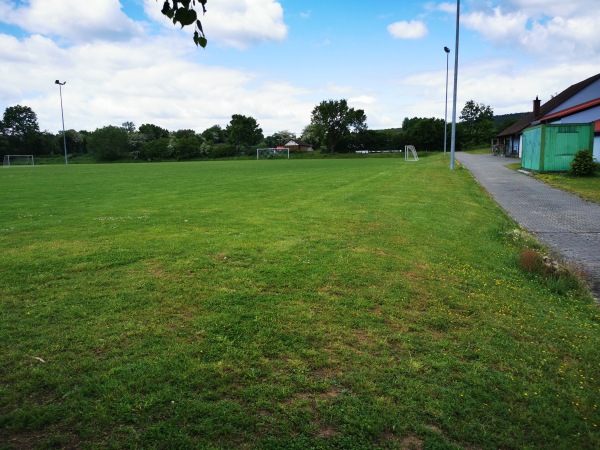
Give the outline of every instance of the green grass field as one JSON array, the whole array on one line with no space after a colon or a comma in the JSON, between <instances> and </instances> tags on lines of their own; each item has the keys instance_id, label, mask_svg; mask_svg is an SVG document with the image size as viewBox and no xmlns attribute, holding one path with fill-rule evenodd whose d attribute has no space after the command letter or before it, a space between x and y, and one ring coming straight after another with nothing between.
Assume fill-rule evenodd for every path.
<instances>
[{"instance_id":1,"label":"green grass field","mask_svg":"<svg viewBox=\"0 0 600 450\"><path fill-rule=\"evenodd\" d=\"M0 448L264 448L268 449L353 448L558 448L599 449L600 353L600 311L586 292L561 290L519 268L517 260L524 243L514 225L461 167L449 172L447 158L434 154L413 162L389 158L51 166L0 168L2 207L0 215Z\"/></svg>"},{"instance_id":2,"label":"green grass field","mask_svg":"<svg viewBox=\"0 0 600 450\"><path fill-rule=\"evenodd\" d=\"M574 194L586 200L598 203L600 203L600 165L597 165L598 169L593 176L585 177L575 176L569 173L532 173L534 177L554 187ZM515 171L521 169L521 163L506 165Z\"/></svg>"},{"instance_id":3,"label":"green grass field","mask_svg":"<svg viewBox=\"0 0 600 450\"><path fill-rule=\"evenodd\" d=\"M560 189L573 193L584 199L598 203L600 203L600 170L598 170L594 176L588 177L579 177L564 173L552 174L539 174L535 177L549 184Z\"/></svg>"}]
</instances>

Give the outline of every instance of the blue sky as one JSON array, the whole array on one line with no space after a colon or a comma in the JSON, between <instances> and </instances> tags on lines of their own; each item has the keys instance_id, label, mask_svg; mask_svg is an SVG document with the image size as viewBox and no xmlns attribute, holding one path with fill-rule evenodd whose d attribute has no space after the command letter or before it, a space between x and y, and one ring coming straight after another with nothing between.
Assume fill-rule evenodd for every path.
<instances>
[{"instance_id":1,"label":"blue sky","mask_svg":"<svg viewBox=\"0 0 600 450\"><path fill-rule=\"evenodd\" d=\"M37 113L41 128L55 132L60 129L60 106L55 78L68 83L63 88L66 128L91 130L132 120L135 124L153 123L172 130L191 128L199 132L215 124L225 127L234 113L254 116L267 135L285 129L299 134L310 121L310 110L322 100L346 98L353 107L364 109L370 129L399 127L405 117L444 117L446 58L443 47L450 46L450 100L454 57L456 2L449 1L334 0L209 0L203 23L209 42L206 50L194 48L190 29L179 30L160 14L161 0L0 0L0 109L19 104L29 106ZM458 97L458 111L469 99L491 106L497 114L527 111L536 95L544 102L563 89L600 71L600 11L595 0L462 0L461 5L461 30Z\"/></svg>"}]
</instances>

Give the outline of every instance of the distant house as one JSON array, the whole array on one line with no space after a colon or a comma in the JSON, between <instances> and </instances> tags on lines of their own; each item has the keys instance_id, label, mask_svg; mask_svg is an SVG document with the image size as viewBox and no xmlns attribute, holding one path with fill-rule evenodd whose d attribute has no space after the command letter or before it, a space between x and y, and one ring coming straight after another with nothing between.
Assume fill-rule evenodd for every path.
<instances>
[{"instance_id":1,"label":"distant house","mask_svg":"<svg viewBox=\"0 0 600 450\"><path fill-rule=\"evenodd\" d=\"M543 124L553 125L558 124L573 124L592 123L594 128L593 150L594 158L600 162L600 73L569 87L543 104L537 97L533 102L533 110L507 129L498 134L498 138L506 147L509 154L517 154L522 158L523 144L523 134L528 128Z\"/></svg>"},{"instance_id":2,"label":"distant house","mask_svg":"<svg viewBox=\"0 0 600 450\"><path fill-rule=\"evenodd\" d=\"M284 147L291 149L289 150L311 151L313 150L312 144L307 143L300 140L294 139L296 140L291 140L284 145Z\"/></svg>"}]
</instances>

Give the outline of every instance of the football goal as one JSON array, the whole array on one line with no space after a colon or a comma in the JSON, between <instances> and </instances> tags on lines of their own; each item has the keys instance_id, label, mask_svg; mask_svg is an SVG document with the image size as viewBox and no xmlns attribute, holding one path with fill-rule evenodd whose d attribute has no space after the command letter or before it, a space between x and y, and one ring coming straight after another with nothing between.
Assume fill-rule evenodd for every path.
<instances>
[{"instance_id":1,"label":"football goal","mask_svg":"<svg viewBox=\"0 0 600 450\"><path fill-rule=\"evenodd\" d=\"M411 145L406 145L405 148L405 161L417 161L419 160L415 147Z\"/></svg>"},{"instance_id":2,"label":"football goal","mask_svg":"<svg viewBox=\"0 0 600 450\"><path fill-rule=\"evenodd\" d=\"M275 148L257 148L257 159L267 159L271 158L284 159L286 158L289 159L289 148L285 147L279 147Z\"/></svg>"},{"instance_id":3,"label":"football goal","mask_svg":"<svg viewBox=\"0 0 600 450\"><path fill-rule=\"evenodd\" d=\"M9 167L7 166L28 165L34 165L34 155L4 155L3 162L3 166Z\"/></svg>"}]
</instances>

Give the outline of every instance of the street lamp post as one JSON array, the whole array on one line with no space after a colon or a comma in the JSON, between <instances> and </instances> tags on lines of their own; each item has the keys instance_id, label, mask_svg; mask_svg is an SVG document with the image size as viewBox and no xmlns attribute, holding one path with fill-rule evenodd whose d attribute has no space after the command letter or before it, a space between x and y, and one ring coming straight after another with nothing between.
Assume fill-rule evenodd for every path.
<instances>
[{"instance_id":1,"label":"street lamp post","mask_svg":"<svg viewBox=\"0 0 600 450\"><path fill-rule=\"evenodd\" d=\"M447 117L448 95L448 83L449 61L449 56L450 50L448 47L444 47L444 51L445 51L447 57L446 84L445 108L445 116L444 139L444 156L446 156L447 150Z\"/></svg>"},{"instance_id":2,"label":"street lamp post","mask_svg":"<svg viewBox=\"0 0 600 450\"><path fill-rule=\"evenodd\" d=\"M454 168L455 153L456 143L456 111L457 95L458 73L459 40L460 9L460 0L457 0L456 30L455 53L454 76L453 103L452 125L451 144L451 154L450 169L453 170Z\"/></svg>"},{"instance_id":3,"label":"street lamp post","mask_svg":"<svg viewBox=\"0 0 600 450\"><path fill-rule=\"evenodd\" d=\"M61 83L58 79L57 81L56 79L55 84L59 85L59 89L61 105L62 128L63 130L63 140L65 159L65 164L68 165L68 160L66 142L66 138L64 122L64 113L63 109L62 92L62 86L66 84L66 81Z\"/></svg>"}]
</instances>

